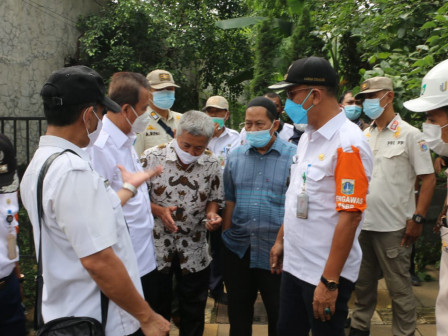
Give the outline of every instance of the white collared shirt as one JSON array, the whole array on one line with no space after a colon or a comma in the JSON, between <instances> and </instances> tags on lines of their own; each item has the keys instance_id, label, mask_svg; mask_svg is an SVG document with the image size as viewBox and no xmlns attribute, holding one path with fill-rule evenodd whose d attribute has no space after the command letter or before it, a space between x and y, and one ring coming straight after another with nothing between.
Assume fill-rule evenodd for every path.
<instances>
[{"instance_id":1,"label":"white collared shirt","mask_svg":"<svg viewBox=\"0 0 448 336\"><path fill-rule=\"evenodd\" d=\"M346 153L353 146L359 149L362 162L367 179L371 175L373 160L369 146L359 127L347 119L342 109L341 112L316 131L312 130L308 125L298 144L297 154L291 167L291 181L286 195L284 225L284 264L283 269L298 278L313 285L318 285L329 255L335 228L338 222L339 214L336 210L336 188L343 187L335 184L335 170L338 159L338 148L342 148ZM361 249L357 238L361 229L361 223L358 227L352 248L342 271L341 276L353 282L357 280L361 259ZM304 182L304 173L306 177L306 189L309 199L307 219L297 218L297 196L301 193ZM346 178L351 178L349 173Z\"/></svg>"},{"instance_id":2,"label":"white collared shirt","mask_svg":"<svg viewBox=\"0 0 448 336\"><path fill-rule=\"evenodd\" d=\"M16 230L18 224L14 216L11 223L6 220L9 213L13 216L16 215L19 209L18 203L17 192L12 192L8 193L1 193L0 196L0 279L10 275L14 268L16 263L19 259L19 251L17 245L17 243L15 248L17 257L12 259L9 258L8 253L8 244L7 246L8 235L11 234L15 237L17 237Z\"/></svg>"},{"instance_id":3,"label":"white collared shirt","mask_svg":"<svg viewBox=\"0 0 448 336\"><path fill-rule=\"evenodd\" d=\"M415 183L417 175L432 174L434 171L429 149L423 138L423 133L406 122L397 114L391 122L380 133L376 127L368 127L364 132L374 155L374 166L370 188L370 192L367 198L367 209L365 215L363 230L386 232L398 231L406 226L406 220L411 219L415 211Z\"/></svg>"},{"instance_id":4,"label":"white collared shirt","mask_svg":"<svg viewBox=\"0 0 448 336\"><path fill-rule=\"evenodd\" d=\"M97 140L93 146L89 146L87 150L90 155L93 168L103 177L109 181L113 190L117 191L122 188L123 182L120 171L117 167L118 164L122 165L130 172L143 171L138 157L133 146L135 135L125 135L111 120L104 116L103 121L103 127ZM156 268L156 263L153 234L154 222L152 214L147 185L144 182L138 189L138 193L123 206L123 211L128 227L139 268L140 276L144 276Z\"/></svg>"},{"instance_id":5,"label":"white collared shirt","mask_svg":"<svg viewBox=\"0 0 448 336\"><path fill-rule=\"evenodd\" d=\"M208 149L210 149L218 158L221 168L224 169L226 161L230 153L235 147L239 146L241 142L240 138L240 134L236 131L232 129L225 127L223 133L218 137L213 137L210 141L208 145Z\"/></svg>"},{"instance_id":6,"label":"white collared shirt","mask_svg":"<svg viewBox=\"0 0 448 336\"><path fill-rule=\"evenodd\" d=\"M142 289L136 260L117 194L91 167L87 153L72 143L56 136L42 136L37 150L24 175L20 186L22 200L33 226L36 256L39 250L39 225L36 195L38 175L45 160L54 153L69 149L78 154L66 153L57 158L49 168L43 183L43 204L44 220L42 224L42 259L44 284L43 291L42 314L45 322L61 317L74 316L89 316L101 321L100 290L85 268L81 264L80 259L111 247L126 268L135 287L142 295ZM109 300L109 313L105 333L110 336L121 336L134 333L139 327L139 321Z\"/></svg>"}]
</instances>

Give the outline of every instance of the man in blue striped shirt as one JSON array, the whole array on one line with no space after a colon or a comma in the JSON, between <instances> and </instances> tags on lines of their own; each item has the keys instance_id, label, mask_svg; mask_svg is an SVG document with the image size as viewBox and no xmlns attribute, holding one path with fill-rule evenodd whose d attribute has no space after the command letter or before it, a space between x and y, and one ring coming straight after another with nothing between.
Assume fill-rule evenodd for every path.
<instances>
[{"instance_id":1,"label":"man in blue striped shirt","mask_svg":"<svg viewBox=\"0 0 448 336\"><path fill-rule=\"evenodd\" d=\"M289 178L289 169L297 149L295 145L284 141L277 136L279 122L276 118L276 105L266 97L256 97L247 106L244 125L246 132L246 144L235 148L229 156L224 172L224 182L226 206L224 213L223 232L222 236L224 243L224 279L228 293L228 312L230 324L230 335L252 335L253 308L259 289L268 315L269 336L276 335L276 330L279 302L280 275L270 273L269 254L283 220L285 195Z\"/></svg>"}]
</instances>

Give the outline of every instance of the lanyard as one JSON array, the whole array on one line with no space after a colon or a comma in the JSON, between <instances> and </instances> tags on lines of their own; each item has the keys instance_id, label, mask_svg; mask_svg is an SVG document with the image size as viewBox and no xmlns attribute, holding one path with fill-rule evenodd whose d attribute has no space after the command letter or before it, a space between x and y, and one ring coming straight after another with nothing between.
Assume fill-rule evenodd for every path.
<instances>
[{"instance_id":1,"label":"lanyard","mask_svg":"<svg viewBox=\"0 0 448 336\"><path fill-rule=\"evenodd\" d=\"M302 192L305 193L306 191L306 184L307 176L309 173L309 169L311 166L311 164L308 164L306 169L302 176L303 182L302 188Z\"/></svg>"}]
</instances>

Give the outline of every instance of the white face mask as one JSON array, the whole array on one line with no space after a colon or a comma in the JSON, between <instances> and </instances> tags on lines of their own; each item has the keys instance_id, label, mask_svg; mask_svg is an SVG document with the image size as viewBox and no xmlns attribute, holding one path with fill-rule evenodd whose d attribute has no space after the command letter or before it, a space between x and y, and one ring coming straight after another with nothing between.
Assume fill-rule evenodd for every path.
<instances>
[{"instance_id":1,"label":"white face mask","mask_svg":"<svg viewBox=\"0 0 448 336\"><path fill-rule=\"evenodd\" d=\"M97 116L95 108L93 109L93 113L98 120L98 122L96 130L91 133L90 134L86 126L86 131L90 141L88 146L94 144L98 138L102 128L102 123L101 119ZM85 115L87 111L90 108L87 108L84 112L83 116L83 120L85 123Z\"/></svg>"},{"instance_id":2,"label":"white face mask","mask_svg":"<svg viewBox=\"0 0 448 336\"><path fill-rule=\"evenodd\" d=\"M131 127L131 131L135 133L139 133L144 132L150 121L150 116L148 111L146 111L142 114L139 117L138 115L132 106L130 106L136 117L133 124L129 121L127 117L126 118L127 121Z\"/></svg>"},{"instance_id":3,"label":"white face mask","mask_svg":"<svg viewBox=\"0 0 448 336\"><path fill-rule=\"evenodd\" d=\"M448 126L448 124L442 126L435 124L423 123L422 127L424 135L425 140L430 149L440 156L448 156L448 144L443 141L441 137L442 133L442 128Z\"/></svg>"},{"instance_id":4,"label":"white face mask","mask_svg":"<svg viewBox=\"0 0 448 336\"><path fill-rule=\"evenodd\" d=\"M197 161L200 156L194 156L182 150L179 146L177 139L174 139L173 144L173 146L175 150L177 155L181 162L187 165L188 165L196 161Z\"/></svg>"}]
</instances>

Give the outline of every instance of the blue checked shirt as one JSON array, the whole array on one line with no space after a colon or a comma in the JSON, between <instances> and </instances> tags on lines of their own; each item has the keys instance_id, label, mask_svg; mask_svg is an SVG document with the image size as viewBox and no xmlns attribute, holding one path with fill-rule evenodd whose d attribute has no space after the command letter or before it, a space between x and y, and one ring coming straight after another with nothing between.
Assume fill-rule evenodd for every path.
<instances>
[{"instance_id":1,"label":"blue checked shirt","mask_svg":"<svg viewBox=\"0 0 448 336\"><path fill-rule=\"evenodd\" d=\"M277 136L276 140L268 151L263 155L247 144L237 147L230 154L224 172L225 201L235 202L235 206L232 218L232 226L222 234L224 244L242 259L250 245L250 268L270 269L269 260L269 254L281 225L283 221L285 196L289 179L290 166L297 150L296 146L281 139Z\"/></svg>"}]
</instances>

